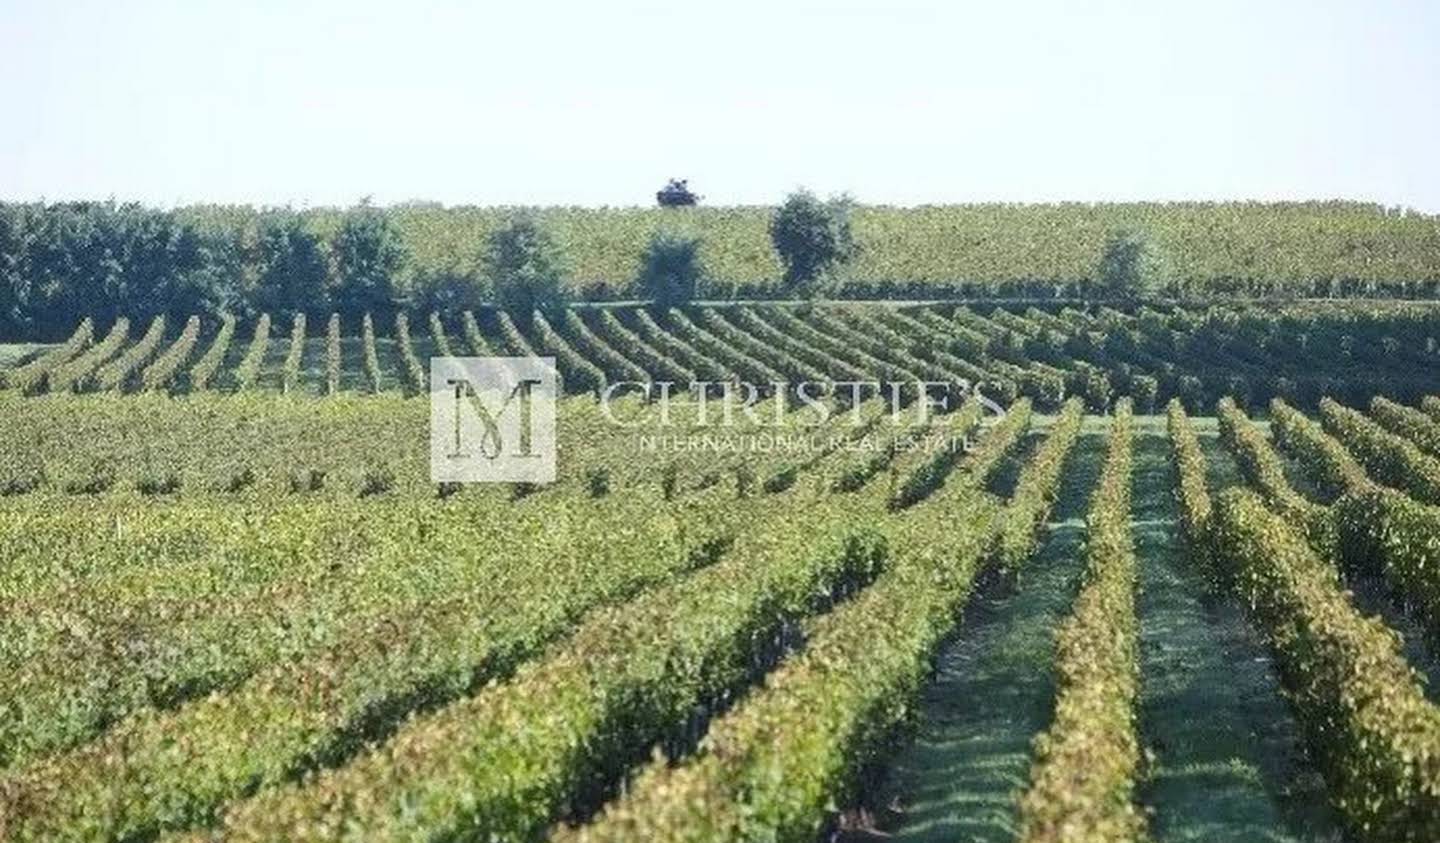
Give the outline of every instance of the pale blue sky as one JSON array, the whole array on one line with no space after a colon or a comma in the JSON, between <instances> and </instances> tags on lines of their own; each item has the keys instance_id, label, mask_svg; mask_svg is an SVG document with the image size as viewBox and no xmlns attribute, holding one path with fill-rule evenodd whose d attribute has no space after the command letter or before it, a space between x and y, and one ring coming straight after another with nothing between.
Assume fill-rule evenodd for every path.
<instances>
[{"instance_id":1,"label":"pale blue sky","mask_svg":"<svg viewBox=\"0 0 1440 843\"><path fill-rule=\"evenodd\" d=\"M1128 2L767 0L611 2L184 2L0 0L0 198L112 198L168 205L198 201L313 204L430 199L452 204L647 204L668 175L687 176L710 204L771 203L798 184L878 203L1048 200L1354 198L1440 211L1440 3L1433 0Z\"/></svg>"}]
</instances>

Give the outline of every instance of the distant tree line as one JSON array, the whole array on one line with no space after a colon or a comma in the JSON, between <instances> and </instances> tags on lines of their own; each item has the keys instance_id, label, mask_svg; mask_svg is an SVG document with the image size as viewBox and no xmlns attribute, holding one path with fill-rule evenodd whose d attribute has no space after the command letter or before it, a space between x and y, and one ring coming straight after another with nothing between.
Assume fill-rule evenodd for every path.
<instances>
[{"instance_id":1,"label":"distant tree line","mask_svg":"<svg viewBox=\"0 0 1440 843\"><path fill-rule=\"evenodd\" d=\"M777 207L614 209L445 208L424 204L308 209L191 206L168 210L110 202L0 203L0 339L63 337L87 315L102 327L121 314L141 320L164 313L175 326L193 314L286 317L301 311L320 321L339 311L348 326L368 311L378 319L400 310L450 310L493 302L523 315L560 307L568 300L649 300L671 306L696 298L942 298L1003 296L1125 299L1272 296L1440 296L1440 228L1431 216L1351 203L1284 203L879 207L797 191Z\"/></svg>"},{"instance_id":2,"label":"distant tree line","mask_svg":"<svg viewBox=\"0 0 1440 843\"><path fill-rule=\"evenodd\" d=\"M205 222L179 212L102 201L47 204L0 204L0 328L8 336L53 337L66 334L84 317L106 325L121 315L142 320L163 314L182 324L190 314L288 317L336 312L349 321L367 313L386 316L408 308L445 310L489 301L523 315L560 308L570 300L565 252L534 216L521 213L489 234L482 248L487 285L465 277L416 277L403 235L386 212L365 203L345 212L333 234L323 235L301 213L286 209L266 210L257 216L253 230ZM795 295L814 295L822 289L817 283L853 249L843 207L800 192L775 213L771 235L786 269L785 284ZM664 228L652 235L632 284L636 295L668 307L693 299L704 276L698 238Z\"/></svg>"}]
</instances>

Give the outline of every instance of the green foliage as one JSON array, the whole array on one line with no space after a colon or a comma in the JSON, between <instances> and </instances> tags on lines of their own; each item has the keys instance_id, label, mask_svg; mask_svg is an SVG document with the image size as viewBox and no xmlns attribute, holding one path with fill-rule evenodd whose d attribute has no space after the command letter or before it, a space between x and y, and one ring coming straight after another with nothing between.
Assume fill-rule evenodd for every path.
<instances>
[{"instance_id":1,"label":"green foliage","mask_svg":"<svg viewBox=\"0 0 1440 843\"><path fill-rule=\"evenodd\" d=\"M846 196L823 202L806 189L789 195L771 217L769 230L772 244L785 268L783 279L786 291L800 297L815 297L827 286L828 274L854 257L858 250L853 233L851 219L853 204Z\"/></svg>"},{"instance_id":2,"label":"green foliage","mask_svg":"<svg viewBox=\"0 0 1440 843\"><path fill-rule=\"evenodd\" d=\"M396 314L395 323L396 344L401 360L403 381L407 395L425 395L428 391L428 374L415 351L409 327L408 316L402 312Z\"/></svg>"},{"instance_id":3,"label":"green foliage","mask_svg":"<svg viewBox=\"0 0 1440 843\"><path fill-rule=\"evenodd\" d=\"M1162 253L1147 234L1140 230L1129 229L1117 232L1107 239L1096 270L1096 278L1102 289L1112 297L1122 299L1149 299L1165 293L1170 282L1170 271Z\"/></svg>"},{"instance_id":4,"label":"green foliage","mask_svg":"<svg viewBox=\"0 0 1440 843\"><path fill-rule=\"evenodd\" d=\"M327 325L326 346L326 395L334 395L339 391L342 368L342 359L341 322L339 313L332 313ZM295 376L291 376L291 360L286 361L287 382L295 379L298 375L299 355L295 355ZM286 392L291 391L287 386Z\"/></svg>"},{"instance_id":5,"label":"green foliage","mask_svg":"<svg viewBox=\"0 0 1440 843\"><path fill-rule=\"evenodd\" d=\"M1002 514L996 529L992 551L995 566L1003 578L1012 583L1016 582L1023 563L1033 553L1040 536L1040 531L1058 493L1061 472L1078 436L1083 418L1083 406L1079 399L1073 398L1066 402L1049 435L1036 455L1022 470L1009 505ZM1028 426L1032 412L1029 402L1022 400L1009 410L1000 424L1013 425L1022 430Z\"/></svg>"},{"instance_id":6,"label":"green foliage","mask_svg":"<svg viewBox=\"0 0 1440 843\"><path fill-rule=\"evenodd\" d=\"M301 311L313 313L325 312L329 305L330 267L325 245L320 236L311 230L302 214L288 210L271 210L262 213L257 220L257 240L254 251L256 286L251 298L253 307L263 312L290 315ZM353 230L346 235L351 250L358 247L360 236ZM352 289L344 287L335 291L338 298L347 295ZM351 270L358 255L347 253Z\"/></svg>"},{"instance_id":7,"label":"green foliage","mask_svg":"<svg viewBox=\"0 0 1440 843\"><path fill-rule=\"evenodd\" d=\"M161 353L140 373L140 388L147 390L161 390L169 388L183 366L188 360L198 340L201 325L200 316L191 316L187 321L180 335L165 351Z\"/></svg>"},{"instance_id":8,"label":"green foliage","mask_svg":"<svg viewBox=\"0 0 1440 843\"><path fill-rule=\"evenodd\" d=\"M363 364L368 385L371 392L377 394L382 391L382 379L376 346L376 338L372 314L365 313L362 320L362 330Z\"/></svg>"},{"instance_id":9,"label":"green foliage","mask_svg":"<svg viewBox=\"0 0 1440 843\"><path fill-rule=\"evenodd\" d=\"M1321 421L1326 430L1338 439L1378 481L1407 492L1421 501L1433 504L1440 503L1440 459L1426 454L1410 441L1390 433L1361 414L1327 398L1321 401Z\"/></svg>"},{"instance_id":10,"label":"green foliage","mask_svg":"<svg viewBox=\"0 0 1440 843\"><path fill-rule=\"evenodd\" d=\"M1284 465L1264 435L1250 421L1231 399L1225 398L1218 403L1217 412L1221 437L1250 484L1262 494L1270 505L1302 530L1311 544L1325 556L1332 556L1336 549L1335 525L1328 509L1305 498L1292 488L1286 475Z\"/></svg>"},{"instance_id":11,"label":"green foliage","mask_svg":"<svg viewBox=\"0 0 1440 843\"><path fill-rule=\"evenodd\" d=\"M89 344L93 337L93 320L87 316L77 327L66 341L26 364L13 370L0 372L0 387L18 390L27 393L37 391L50 372L69 362Z\"/></svg>"},{"instance_id":12,"label":"green foliage","mask_svg":"<svg viewBox=\"0 0 1440 843\"><path fill-rule=\"evenodd\" d=\"M1293 707L1330 786L1332 800L1358 838L1368 841L1420 841L1440 838L1440 775L1433 760L1440 757L1440 709L1428 701L1420 680L1401 654L1397 636L1380 622L1357 611L1342 588L1335 568L1318 555L1285 518L1267 510L1258 496L1240 489L1222 493L1215 509L1213 536L1215 557L1268 640Z\"/></svg>"},{"instance_id":13,"label":"green foliage","mask_svg":"<svg viewBox=\"0 0 1440 843\"><path fill-rule=\"evenodd\" d=\"M536 311L553 314L566 303L568 294L565 284L567 271L559 246L535 216L518 215L490 234L486 244L484 267L493 290L496 304L511 312L526 314Z\"/></svg>"},{"instance_id":14,"label":"green foliage","mask_svg":"<svg viewBox=\"0 0 1440 843\"><path fill-rule=\"evenodd\" d=\"M235 389L242 392L253 387L258 379L265 355L268 348L271 323L271 318L268 313L262 313L256 321L251 340L234 374ZM303 320L303 314L298 314L295 318ZM304 332L302 327L301 332L302 337Z\"/></svg>"},{"instance_id":15,"label":"green foliage","mask_svg":"<svg viewBox=\"0 0 1440 843\"><path fill-rule=\"evenodd\" d=\"M333 243L337 272L333 300L344 316L357 319L365 312L392 313L406 300L407 292L404 275L408 259L408 248L399 229L391 217L379 209L363 204L346 213Z\"/></svg>"},{"instance_id":16,"label":"green foliage","mask_svg":"<svg viewBox=\"0 0 1440 843\"><path fill-rule=\"evenodd\" d=\"M237 322L233 315L223 314L221 325L206 351L189 371L189 389L193 392L200 392L208 389L224 361L232 341Z\"/></svg>"},{"instance_id":17,"label":"green foliage","mask_svg":"<svg viewBox=\"0 0 1440 843\"><path fill-rule=\"evenodd\" d=\"M296 391L299 384L300 370L307 333L307 315L302 312L294 315L286 356L282 364L281 379L281 391L288 394ZM339 348L338 344L339 326L338 314L332 314L327 327L327 382L329 381L328 371L331 367L330 358L335 360L334 368L338 369ZM332 343L331 336L338 338Z\"/></svg>"},{"instance_id":18,"label":"green foliage","mask_svg":"<svg viewBox=\"0 0 1440 843\"><path fill-rule=\"evenodd\" d=\"M1130 401L1123 398L1116 407L1108 453L1087 519L1086 579L1069 616L1061 625L1056 637L1058 689L1052 725L1037 739L1029 789L1020 800L1018 840L1027 843L1050 841L1140 841L1147 838L1145 817L1133 799L1142 759L1135 712L1139 683L1139 629L1135 601L1138 564L1131 530L1132 428Z\"/></svg>"},{"instance_id":19,"label":"green foliage","mask_svg":"<svg viewBox=\"0 0 1440 843\"><path fill-rule=\"evenodd\" d=\"M652 237L645 251L635 283L637 296L649 300L654 306L666 308L685 305L695 298L703 273L699 256L701 241L697 237L661 231Z\"/></svg>"}]
</instances>

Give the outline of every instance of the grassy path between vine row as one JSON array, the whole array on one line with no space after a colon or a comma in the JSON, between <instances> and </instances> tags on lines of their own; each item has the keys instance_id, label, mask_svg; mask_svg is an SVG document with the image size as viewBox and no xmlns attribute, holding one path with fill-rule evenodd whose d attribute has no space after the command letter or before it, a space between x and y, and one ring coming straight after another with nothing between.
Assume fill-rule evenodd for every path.
<instances>
[{"instance_id":1,"label":"grassy path between vine row","mask_svg":"<svg viewBox=\"0 0 1440 843\"><path fill-rule=\"evenodd\" d=\"M1054 627L1068 610L1080 583L1085 510L1104 455L1106 420L1089 418L1068 462L1046 537L1022 574L1017 592L1009 595L992 583L982 584L967 606L959 629L937 657L935 676L919 701L912 741L897 750L884 777L866 800L874 814L872 830L846 832L846 841L1010 841L1015 833L1015 804L1029 769L1032 739L1052 718L1054 690ZM1013 472L1005 472L998 488L1013 484Z\"/></svg>"},{"instance_id":2,"label":"grassy path between vine row","mask_svg":"<svg viewBox=\"0 0 1440 843\"><path fill-rule=\"evenodd\" d=\"M1201 572L1192 565L1181 530L1164 417L1137 418L1132 522L1140 566L1138 603L1141 641L1141 693L1138 706L1141 737L1151 759L1138 799L1151 811L1152 835L1158 841L1330 841L1343 839L1325 799L1324 782L1303 754L1299 729L1289 711L1264 644L1247 623L1243 611L1234 601L1211 598ZM1216 438L1213 423L1196 425L1215 488L1239 481L1237 469Z\"/></svg>"},{"instance_id":3,"label":"grassy path between vine row","mask_svg":"<svg viewBox=\"0 0 1440 843\"><path fill-rule=\"evenodd\" d=\"M1301 841L1319 843L1345 840L1325 799L1323 780L1308 762L1264 645L1233 601L1212 599L1199 572L1191 566L1179 526L1164 418L1140 417L1137 422L1134 528L1139 559L1142 679L1139 728L1152 758L1137 796L1149 812L1156 841ZM1081 579L1085 513L1105 449L1107 421L1089 417L1065 475L1048 533L1015 593L1008 594L987 583L971 601L959 630L937 659L937 673L919 703L913 740L898 750L880 783L866 797L872 828L844 832L843 841L1012 841L1016 830L1015 803L1027 782L1034 736L1050 724L1054 699L1054 629L1069 610ZM1213 486L1218 489L1241 481L1234 463L1217 440L1214 419L1196 419Z\"/></svg>"}]
</instances>

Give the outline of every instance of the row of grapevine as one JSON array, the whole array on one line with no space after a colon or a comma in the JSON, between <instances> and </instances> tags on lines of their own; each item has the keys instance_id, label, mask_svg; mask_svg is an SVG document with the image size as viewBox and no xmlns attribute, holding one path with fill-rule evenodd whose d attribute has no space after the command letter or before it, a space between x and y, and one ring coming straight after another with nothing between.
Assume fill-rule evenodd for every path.
<instances>
[{"instance_id":1,"label":"row of grapevine","mask_svg":"<svg viewBox=\"0 0 1440 843\"><path fill-rule=\"evenodd\" d=\"M1285 473L1284 464L1267 439L1250 421L1231 399L1225 397L1217 406L1220 435L1248 482L1260 492L1271 506L1302 527L1311 543L1328 556L1334 552L1336 541L1330 511L1325 507L1310 501L1294 491Z\"/></svg>"},{"instance_id":2,"label":"row of grapevine","mask_svg":"<svg viewBox=\"0 0 1440 843\"><path fill-rule=\"evenodd\" d=\"M236 320L233 315L223 314L221 325L210 345L189 371L189 389L194 392L202 392L208 389L212 381L222 366L231 344L236 327Z\"/></svg>"},{"instance_id":3,"label":"row of grapevine","mask_svg":"<svg viewBox=\"0 0 1440 843\"><path fill-rule=\"evenodd\" d=\"M1332 800L1359 840L1384 842L1429 840L1440 832L1440 719L1440 710L1427 700L1418 678L1401 653L1395 635L1378 620L1365 618L1351 605L1338 580L1337 570L1323 559L1287 519L1268 510L1259 496L1247 490L1227 490L1212 507L1205 490L1204 469L1188 423L1179 407L1171 407L1171 427L1176 468L1180 475L1182 514L1193 549L1210 561L1220 587L1236 591L1270 643L1290 698L1329 785ZM1286 420L1292 436L1306 431L1294 418Z\"/></svg>"},{"instance_id":4,"label":"row of grapevine","mask_svg":"<svg viewBox=\"0 0 1440 843\"><path fill-rule=\"evenodd\" d=\"M924 322L905 312L888 308L877 308L876 321L888 325L901 336L913 337L918 354L929 359L948 376L978 389L985 395L1003 405L1010 405L1019 395L1018 385L1011 379L999 376L979 365L952 352L955 346L947 334L931 324Z\"/></svg>"},{"instance_id":5,"label":"row of grapevine","mask_svg":"<svg viewBox=\"0 0 1440 843\"><path fill-rule=\"evenodd\" d=\"M85 839L102 816L107 835L144 836L205 820L225 801L242 797L259 785L283 785L289 771L311 759L360 750L351 737L381 724L377 717L382 710L393 728L409 711L462 698L472 683L506 673L537 654L593 606L618 601L709 561L728 541L740 519L726 515L697 531L683 510L658 512L655 500L627 495L587 504L571 495L508 519L483 519L484 503L446 511L363 512L351 505L332 513L353 522L350 530L321 533L331 541L357 542L340 533L367 538L343 557L365 561L344 605L335 604L329 643L289 657L256 661L256 642L242 640L257 671L229 691L194 699L176 708L141 709L91 744L23 766L9 784L19 810L9 817L8 839ZM250 552L284 556L305 545L310 528L296 523ZM432 524L429 546L374 540L415 517ZM620 535L593 530L594 519L620 519L637 527ZM323 567L345 550L299 554L301 565ZM446 577L413 576L441 559L446 560ZM397 583L402 596L420 586L445 592L423 601L419 592L398 601ZM328 525L327 512L306 508L311 523ZM245 562L262 574L264 556ZM298 581L306 572L277 568ZM544 533L544 542L524 540Z\"/></svg>"},{"instance_id":6,"label":"row of grapevine","mask_svg":"<svg viewBox=\"0 0 1440 843\"><path fill-rule=\"evenodd\" d=\"M339 392L343 367L341 321L338 313L332 313L327 326L326 347L326 395L333 395Z\"/></svg>"},{"instance_id":7,"label":"row of grapevine","mask_svg":"<svg viewBox=\"0 0 1440 843\"><path fill-rule=\"evenodd\" d=\"M1017 578L1024 562L1034 551L1045 517L1052 508L1058 488L1057 479L1064 468L1064 455L1070 452L1073 441L1078 437L1084 414L1083 404L1073 397L1065 403L1054 424L1056 434L1049 438L1035 457L1020 473L1011 503L1006 509L997 528L994 552L998 570L1009 580ZM1025 413L1029 413L1029 404L1023 400L1019 405Z\"/></svg>"},{"instance_id":8,"label":"row of grapevine","mask_svg":"<svg viewBox=\"0 0 1440 843\"><path fill-rule=\"evenodd\" d=\"M1440 459L1425 454L1411 441L1388 432L1379 425L1360 414L1329 399L1323 399L1320 408L1322 425L1347 448L1376 480L1406 492L1427 503L1440 503Z\"/></svg>"},{"instance_id":9,"label":"row of grapevine","mask_svg":"<svg viewBox=\"0 0 1440 843\"><path fill-rule=\"evenodd\" d=\"M482 357L495 356L495 352L490 343L486 340L472 311L467 310L462 313L462 326L466 341L471 355Z\"/></svg>"},{"instance_id":10,"label":"row of grapevine","mask_svg":"<svg viewBox=\"0 0 1440 843\"><path fill-rule=\"evenodd\" d=\"M379 394L383 389L381 369L379 364L374 325L372 315L367 312L362 316L362 361L367 382L372 393Z\"/></svg>"},{"instance_id":11,"label":"row of grapevine","mask_svg":"<svg viewBox=\"0 0 1440 843\"><path fill-rule=\"evenodd\" d=\"M948 416L939 427L938 446L926 455L922 447L923 459L917 467L897 483L889 501L889 507L892 511L904 509L926 499L945 483L965 452L963 445L978 426L984 408L978 397L972 396L957 410ZM992 466L988 464L984 470L988 474ZM966 462L973 464L973 458Z\"/></svg>"},{"instance_id":12,"label":"row of grapevine","mask_svg":"<svg viewBox=\"0 0 1440 843\"><path fill-rule=\"evenodd\" d=\"M115 359L96 370L92 376L92 381L102 391L116 391L122 389L134 373L154 355L163 339L166 324L165 317L161 315L154 318L147 329L146 333L133 345L125 350Z\"/></svg>"},{"instance_id":13,"label":"row of grapevine","mask_svg":"<svg viewBox=\"0 0 1440 843\"><path fill-rule=\"evenodd\" d=\"M675 391L682 391L699 380L698 375L664 352L652 345L625 325L609 310L599 311L595 321L599 336L614 348L625 348L652 379L671 382Z\"/></svg>"},{"instance_id":14,"label":"row of grapevine","mask_svg":"<svg viewBox=\"0 0 1440 843\"><path fill-rule=\"evenodd\" d=\"M1359 838L1368 841L1412 841L1440 839L1440 709L1427 700L1421 682L1400 651L1397 637L1378 620L1365 617L1352 606L1332 565L1318 555L1285 518L1269 511L1254 493L1236 489L1223 494L1216 505L1211 533L1216 559L1269 642L1294 709L1330 787L1332 801Z\"/></svg>"},{"instance_id":15,"label":"row of grapevine","mask_svg":"<svg viewBox=\"0 0 1440 843\"><path fill-rule=\"evenodd\" d=\"M1270 408L1271 428L1277 444L1304 466L1324 493L1334 499L1352 490L1368 487L1371 482L1365 470L1337 440L1324 431L1321 426L1279 398L1272 400Z\"/></svg>"},{"instance_id":16,"label":"row of grapevine","mask_svg":"<svg viewBox=\"0 0 1440 843\"><path fill-rule=\"evenodd\" d=\"M163 352L156 357L140 374L140 384L142 389L149 391L169 389L181 368L188 360L198 340L201 324L199 316L191 316L177 339Z\"/></svg>"},{"instance_id":17,"label":"row of grapevine","mask_svg":"<svg viewBox=\"0 0 1440 843\"><path fill-rule=\"evenodd\" d=\"M297 313L294 317L286 356L283 361L281 375L281 391L287 394L293 393L298 386L307 331L307 321L304 313ZM328 336L338 337L339 325L338 315L332 315L330 322L330 330L327 335L327 356L333 344L328 341ZM333 354L338 362L338 339L333 345Z\"/></svg>"},{"instance_id":18,"label":"row of grapevine","mask_svg":"<svg viewBox=\"0 0 1440 843\"><path fill-rule=\"evenodd\" d=\"M496 311L495 316L501 339L507 353L513 356L538 356L534 348L519 329L506 311Z\"/></svg>"},{"instance_id":19,"label":"row of grapevine","mask_svg":"<svg viewBox=\"0 0 1440 843\"><path fill-rule=\"evenodd\" d=\"M633 320L633 325L640 337L668 355L698 378L711 383L719 383L738 379L737 373L721 360L713 358L701 350L694 344L662 328L647 309L637 308L627 313Z\"/></svg>"},{"instance_id":20,"label":"row of grapevine","mask_svg":"<svg viewBox=\"0 0 1440 843\"><path fill-rule=\"evenodd\" d=\"M428 390L428 375L426 366L422 364L414 349L407 315L401 311L395 318L396 343L401 362L402 375L407 394L414 395L424 395Z\"/></svg>"},{"instance_id":21,"label":"row of grapevine","mask_svg":"<svg viewBox=\"0 0 1440 843\"><path fill-rule=\"evenodd\" d=\"M739 378L753 383L816 382L858 381L908 384L927 379L976 382L1002 404L1026 394L1044 411L1056 410L1066 395L1081 395L1092 411L1103 412L1116 394L1128 394L1142 412L1171 397L1180 397L1191 411L1229 393L1243 410L1277 397L1309 406L1327 394L1352 404L1378 393L1415 404L1427 392L1440 390L1440 322L1423 313L1382 309L1367 317L1349 305L1305 317L1294 308L1270 315L1254 309L1232 308L1202 312L1180 308L1046 312L1032 307L1023 313L933 305L900 308L829 303L802 306L742 305L655 314L643 308L577 308L546 316L553 333L545 344L559 348L555 336L574 352L552 351L578 373L577 355L606 373L607 380L723 381ZM468 348L529 356L539 336L530 316L489 309L464 326ZM98 368L124 349L110 349L110 357L75 356L64 346L6 374L9 379L38 392L43 369L52 371L67 389L90 385L89 375L68 381L63 372L83 360ZM1278 326L1312 327L1328 346L1341 342L1354 348L1328 368L1293 353L1273 338ZM428 331L437 354L456 351L439 313L430 313ZM323 393L341 385L326 356ZM576 391L589 391L593 377L570 376ZM295 379L280 379L292 392L299 384L298 364ZM1395 422L1399 416L1391 411L1380 420ZM79 327L70 342L82 345ZM237 368L236 386L247 380Z\"/></svg>"},{"instance_id":22,"label":"row of grapevine","mask_svg":"<svg viewBox=\"0 0 1440 843\"><path fill-rule=\"evenodd\" d=\"M847 321L838 318L833 314L813 311L808 314L813 324L807 323L794 314L777 310L777 324L800 337L852 362L859 370L868 372L871 380L877 379L887 385L887 395L898 389L901 399L907 403L919 397L921 383L925 380L928 367L905 352L902 346L891 347L877 341L864 331L856 329Z\"/></svg>"},{"instance_id":23,"label":"row of grapevine","mask_svg":"<svg viewBox=\"0 0 1440 843\"><path fill-rule=\"evenodd\" d=\"M790 344L777 338L765 325L743 309L703 308L693 311L698 324L724 342L736 346L743 352L761 361L790 382L832 383L835 377L824 368L827 359L803 348L798 355Z\"/></svg>"},{"instance_id":24,"label":"row of grapevine","mask_svg":"<svg viewBox=\"0 0 1440 843\"><path fill-rule=\"evenodd\" d=\"M765 642L776 642L784 627L822 607L825 595L837 594L871 579L884 561L883 541L836 502L807 503L773 512L754 529L741 533L722 560L621 606L592 613L541 660L521 670L511 680L405 724L386 743L365 752L346 765L319 773L303 787L267 790L225 812L225 834L237 840L289 838L297 834L337 836L353 824L374 838L397 839L418 835L447 835L479 827L498 839L527 839L539 835L590 787L615 783L630 765L644 758L653 742L683 725L693 712L728 697L750 681Z\"/></svg>"},{"instance_id":25,"label":"row of grapevine","mask_svg":"<svg viewBox=\"0 0 1440 843\"><path fill-rule=\"evenodd\" d=\"M1216 573L1211 564L1209 552L1208 532L1212 513L1212 504L1207 485L1205 459L1197 436L1181 401L1175 397L1167 405L1167 432L1171 442L1171 459L1182 528L1190 547L1193 559L1198 562L1202 571L1214 582Z\"/></svg>"},{"instance_id":26,"label":"row of grapevine","mask_svg":"<svg viewBox=\"0 0 1440 843\"><path fill-rule=\"evenodd\" d=\"M594 334L574 310L567 310L562 317L561 328L563 334L578 352L584 354L586 358L595 361L595 365L604 373L608 381L624 381L642 383L649 381L649 375L631 360Z\"/></svg>"},{"instance_id":27,"label":"row of grapevine","mask_svg":"<svg viewBox=\"0 0 1440 843\"><path fill-rule=\"evenodd\" d=\"M92 340L94 327L92 318L87 317L80 323L72 334L60 345L47 351L35 359L20 367L0 373L0 387L14 389L27 393L37 391L49 373L71 360L85 348Z\"/></svg>"},{"instance_id":28,"label":"row of grapevine","mask_svg":"<svg viewBox=\"0 0 1440 843\"><path fill-rule=\"evenodd\" d=\"M234 378L237 391L246 391L255 385L259 377L265 356L268 349L271 324L271 319L269 313L262 313L256 322L251 341L235 371ZM303 320L303 313L295 318ZM302 327L299 333L303 336L304 331Z\"/></svg>"},{"instance_id":29,"label":"row of grapevine","mask_svg":"<svg viewBox=\"0 0 1440 843\"><path fill-rule=\"evenodd\" d=\"M543 314L536 310L532 317L532 325L538 348L554 358L566 391L588 390L599 393L608 385L605 373L572 347L554 328Z\"/></svg>"},{"instance_id":30,"label":"row of grapevine","mask_svg":"<svg viewBox=\"0 0 1440 843\"><path fill-rule=\"evenodd\" d=\"M1440 424L1425 412L1394 402L1379 395L1372 399L1370 406L1371 416L1381 425L1395 434L1411 441L1431 457L1440 457Z\"/></svg>"},{"instance_id":31,"label":"row of grapevine","mask_svg":"<svg viewBox=\"0 0 1440 843\"><path fill-rule=\"evenodd\" d=\"M821 383L844 382L863 382L875 379L849 363L843 356L836 356L831 348L818 348L789 335L772 325L756 311L749 308L717 308L709 311L714 317L714 325L726 320L740 333L785 355L792 361L791 366L805 380ZM872 393L872 389L862 392L862 398Z\"/></svg>"},{"instance_id":32,"label":"row of grapevine","mask_svg":"<svg viewBox=\"0 0 1440 843\"><path fill-rule=\"evenodd\" d=\"M952 484L889 524L892 564L867 591L813 625L803 651L779 667L760 691L711 725L696 754L677 764L662 758L653 762L592 823L555 834L559 843L764 839L813 839L821 832L836 804L852 792L859 778L882 754L928 675L929 660L971 592L975 577L984 563L993 509L974 493L1016 441L1022 427L1012 426L983 466L964 463L968 482Z\"/></svg>"},{"instance_id":33,"label":"row of grapevine","mask_svg":"<svg viewBox=\"0 0 1440 843\"><path fill-rule=\"evenodd\" d=\"M1115 408L1109 447L1098 486L1090 501L1085 550L1086 580L1057 636L1057 694L1052 724L1037 740L1029 787L1019 803L1019 840L1028 843L1079 840L1144 840L1147 823L1133 801L1142 758L1135 711L1139 682L1139 627L1136 609L1137 562L1131 527L1132 424L1130 402L1122 399Z\"/></svg>"},{"instance_id":34,"label":"row of grapevine","mask_svg":"<svg viewBox=\"0 0 1440 843\"><path fill-rule=\"evenodd\" d=\"M842 364L849 376L867 380L878 380L883 384L904 384L913 389L913 385L921 379L917 373L908 372L888 361L889 353L883 359L876 357L866 345L839 339L802 319L788 308L756 308L753 312L759 317L767 319L769 325L792 341L823 352L835 363ZM816 319L822 325L830 320ZM814 318L813 310L809 315Z\"/></svg>"},{"instance_id":35,"label":"row of grapevine","mask_svg":"<svg viewBox=\"0 0 1440 843\"><path fill-rule=\"evenodd\" d=\"M429 329L435 351L438 356L451 357L457 356L448 338L444 324L438 313L432 311L429 315L428 320Z\"/></svg>"},{"instance_id":36,"label":"row of grapevine","mask_svg":"<svg viewBox=\"0 0 1440 843\"><path fill-rule=\"evenodd\" d=\"M717 360L733 375L753 383L779 383L785 381L785 375L758 357L752 355L752 350L729 343L716 333L697 324L681 310L669 310L664 319L676 336Z\"/></svg>"}]
</instances>

